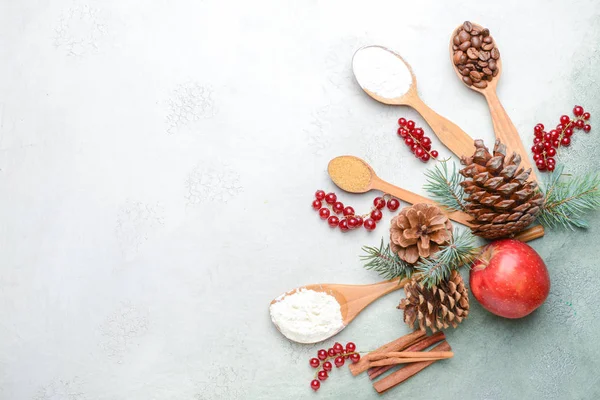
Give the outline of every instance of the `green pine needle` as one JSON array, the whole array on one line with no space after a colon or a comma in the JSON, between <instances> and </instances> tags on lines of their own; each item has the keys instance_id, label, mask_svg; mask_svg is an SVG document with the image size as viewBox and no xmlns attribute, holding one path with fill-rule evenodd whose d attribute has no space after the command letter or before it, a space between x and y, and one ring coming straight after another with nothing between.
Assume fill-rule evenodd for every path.
<instances>
[{"instance_id":1,"label":"green pine needle","mask_svg":"<svg viewBox=\"0 0 600 400\"><path fill-rule=\"evenodd\" d=\"M415 267L421 281L425 286L430 287L437 285L443 280L448 279L452 270L457 270L463 265L471 262L476 251L475 242L475 237L470 230L461 230L455 229L453 236L449 244L441 247L439 251L429 258L422 259Z\"/></svg>"},{"instance_id":2,"label":"green pine needle","mask_svg":"<svg viewBox=\"0 0 600 400\"><path fill-rule=\"evenodd\" d=\"M403 278L410 277L413 272L413 267L399 258L396 254L391 251L389 244L385 246L382 238L379 248L375 247L363 246L362 250L367 254L360 256L361 260L367 263L363 266L368 270L372 270L376 272L385 279Z\"/></svg>"},{"instance_id":3,"label":"green pine needle","mask_svg":"<svg viewBox=\"0 0 600 400\"><path fill-rule=\"evenodd\" d=\"M430 194L431 198L448 209L454 211L465 211L464 196L463 187L459 184L463 181L463 177L456 171L456 164L453 163L452 171L450 172L446 161L439 163L433 168L426 171L427 184L424 185L424 189Z\"/></svg>"},{"instance_id":4,"label":"green pine needle","mask_svg":"<svg viewBox=\"0 0 600 400\"><path fill-rule=\"evenodd\" d=\"M572 177L567 180L562 180L563 167L559 166L550 176L546 184L545 197L545 201L541 208L537 217L540 223L551 229L562 228L573 230L576 228L587 228L589 225L584 217L586 213L600 208L600 175L595 173Z\"/></svg>"}]
</instances>

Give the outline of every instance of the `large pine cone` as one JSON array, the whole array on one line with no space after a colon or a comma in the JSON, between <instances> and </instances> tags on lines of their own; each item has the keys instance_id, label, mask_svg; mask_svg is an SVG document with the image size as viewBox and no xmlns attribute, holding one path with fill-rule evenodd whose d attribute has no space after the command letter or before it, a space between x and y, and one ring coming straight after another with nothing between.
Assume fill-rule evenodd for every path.
<instances>
[{"instance_id":1,"label":"large pine cone","mask_svg":"<svg viewBox=\"0 0 600 400\"><path fill-rule=\"evenodd\" d=\"M489 153L482 140L475 140L476 151L472 157L462 157L461 163L467 166L459 172L467 179L461 183L466 194L466 212L473 217L473 233L484 238L493 239L512 236L523 230L532 223L544 200L543 195L539 190L536 182L528 181L531 169L525 170L519 167L521 160L520 156L514 152L511 156L506 157L506 146L496 140L493 155Z\"/></svg>"},{"instance_id":2,"label":"large pine cone","mask_svg":"<svg viewBox=\"0 0 600 400\"><path fill-rule=\"evenodd\" d=\"M420 203L402 209L399 215L393 218L391 222L390 235L390 240L391 250L407 263L414 264L422 257L427 257L439 251L439 245L444 245L452 238L452 225L446 214L439 208L434 205Z\"/></svg>"},{"instance_id":3,"label":"large pine cone","mask_svg":"<svg viewBox=\"0 0 600 400\"><path fill-rule=\"evenodd\" d=\"M414 279L405 285L404 289L406 296L400 303L398 308L404 310L404 320L412 329L418 320L419 329L424 330L428 328L434 333L439 329L445 329L451 326L455 328L464 319L466 319L469 313L469 300L468 291L464 284L462 277L456 270L453 270L448 280L444 280L439 285L434 286L430 289L425 287Z\"/></svg>"}]
</instances>

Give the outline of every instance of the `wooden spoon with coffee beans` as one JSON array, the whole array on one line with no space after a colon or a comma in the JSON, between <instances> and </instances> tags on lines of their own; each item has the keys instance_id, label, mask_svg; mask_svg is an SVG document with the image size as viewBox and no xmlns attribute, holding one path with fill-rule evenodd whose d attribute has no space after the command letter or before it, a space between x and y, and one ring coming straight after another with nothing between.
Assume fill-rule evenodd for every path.
<instances>
[{"instance_id":1,"label":"wooden spoon with coffee beans","mask_svg":"<svg viewBox=\"0 0 600 400\"><path fill-rule=\"evenodd\" d=\"M480 93L486 98L490 111L496 138L504 143L509 149L518 153L521 157L522 166L526 169L531 168L531 176L538 181L536 170L532 165L530 159L517 130L499 100L496 91L502 68L500 53L488 29L474 23L466 21L454 30L450 40L450 58L456 74L466 86L475 91Z\"/></svg>"}]
</instances>

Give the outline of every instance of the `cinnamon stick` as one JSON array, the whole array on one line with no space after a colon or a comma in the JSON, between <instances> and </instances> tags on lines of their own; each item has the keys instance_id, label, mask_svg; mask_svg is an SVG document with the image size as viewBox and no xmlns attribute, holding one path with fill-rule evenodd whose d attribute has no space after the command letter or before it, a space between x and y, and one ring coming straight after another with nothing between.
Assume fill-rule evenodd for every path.
<instances>
[{"instance_id":1,"label":"cinnamon stick","mask_svg":"<svg viewBox=\"0 0 600 400\"><path fill-rule=\"evenodd\" d=\"M424 362L411 363L374 383L373 386L378 393L382 393L391 388L403 382L437 361L422 361ZM444 341L432 349L432 351L451 351L450 345L445 341ZM425 356L428 352L424 352Z\"/></svg>"},{"instance_id":2,"label":"cinnamon stick","mask_svg":"<svg viewBox=\"0 0 600 400\"><path fill-rule=\"evenodd\" d=\"M441 330L431 336L422 338L412 345L405 349L405 351L420 351L424 350L433 345L440 342L445 339L445 335ZM395 365L388 365L390 366L376 367L370 368L368 372L370 379L372 380L380 376L391 369L395 368Z\"/></svg>"},{"instance_id":3,"label":"cinnamon stick","mask_svg":"<svg viewBox=\"0 0 600 400\"><path fill-rule=\"evenodd\" d=\"M445 359L452 358L452 356L442 357L428 357L425 356L417 358L388 358L380 360L374 361L369 365L376 367L384 366L405 364L421 362L426 361L436 361Z\"/></svg>"},{"instance_id":4,"label":"cinnamon stick","mask_svg":"<svg viewBox=\"0 0 600 400\"><path fill-rule=\"evenodd\" d=\"M391 342L384 345L370 353L366 356L362 358L356 363L349 366L351 373L355 376L367 370L369 366L368 356L374 354L378 354L390 352L401 351L415 343L418 340L425 336L425 331L418 330L403 336Z\"/></svg>"},{"instance_id":5,"label":"cinnamon stick","mask_svg":"<svg viewBox=\"0 0 600 400\"><path fill-rule=\"evenodd\" d=\"M402 351L400 352L393 352L369 355L366 356L369 361L376 361L383 360L389 358L408 358L406 359L415 358L420 358L424 357L423 352ZM451 352L428 352L426 357L431 358L451 358L454 354Z\"/></svg>"}]
</instances>

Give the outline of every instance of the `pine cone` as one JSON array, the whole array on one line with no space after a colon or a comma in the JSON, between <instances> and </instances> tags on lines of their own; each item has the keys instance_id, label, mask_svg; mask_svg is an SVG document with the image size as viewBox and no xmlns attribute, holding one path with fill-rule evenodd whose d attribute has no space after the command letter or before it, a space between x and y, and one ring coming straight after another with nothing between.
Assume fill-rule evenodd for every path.
<instances>
[{"instance_id":1,"label":"pine cone","mask_svg":"<svg viewBox=\"0 0 600 400\"><path fill-rule=\"evenodd\" d=\"M404 310L404 322L413 328L415 322L418 320L419 329L424 330L428 328L433 332L453 326L455 329L462 320L467 318L469 311L469 302L468 291L464 284L462 277L456 270L453 270L449 279L443 281L438 285L428 289L414 279L405 285L404 289L406 296L399 304L398 309Z\"/></svg>"},{"instance_id":2,"label":"pine cone","mask_svg":"<svg viewBox=\"0 0 600 400\"><path fill-rule=\"evenodd\" d=\"M452 225L446 214L440 209L434 205L421 203L408 207L403 208L399 214L391 220L390 239L391 250L407 263L414 264L418 261L420 257L427 257L439 251L439 246L447 243L452 238Z\"/></svg>"},{"instance_id":3,"label":"pine cone","mask_svg":"<svg viewBox=\"0 0 600 400\"><path fill-rule=\"evenodd\" d=\"M461 183L466 194L466 212L474 218L470 222L476 226L472 229L474 234L489 239L493 239L512 236L521 231L533 222L544 200L542 193L538 190L537 183L532 181L527 181L532 169L525 170L519 167L521 160L520 156L514 152L511 156L506 157L506 146L496 140L493 155L489 153L482 140L475 140L476 151L472 157L462 157L461 163L467 166L459 172L467 179Z\"/></svg>"}]
</instances>

